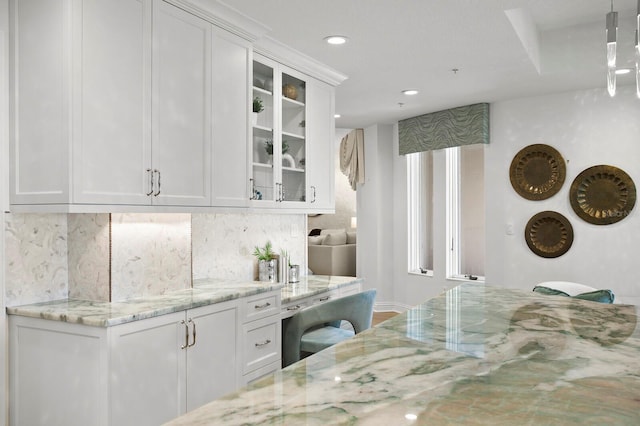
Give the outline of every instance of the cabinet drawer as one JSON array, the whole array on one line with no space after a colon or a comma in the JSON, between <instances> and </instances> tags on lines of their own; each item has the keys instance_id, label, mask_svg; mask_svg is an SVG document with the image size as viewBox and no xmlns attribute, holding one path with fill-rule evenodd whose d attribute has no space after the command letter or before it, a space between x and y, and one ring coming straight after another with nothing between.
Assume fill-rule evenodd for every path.
<instances>
[{"instance_id":1,"label":"cabinet drawer","mask_svg":"<svg viewBox=\"0 0 640 426\"><path fill-rule=\"evenodd\" d=\"M274 316L245 324L243 327L244 347L244 355L243 374L246 374L259 368L278 361L281 359L281 322L278 316Z\"/></svg>"},{"instance_id":2,"label":"cabinet drawer","mask_svg":"<svg viewBox=\"0 0 640 426\"><path fill-rule=\"evenodd\" d=\"M280 309L280 298L279 294L273 293L262 294L248 298L245 303L244 318L243 322L247 322L270 316L278 313Z\"/></svg>"}]
</instances>

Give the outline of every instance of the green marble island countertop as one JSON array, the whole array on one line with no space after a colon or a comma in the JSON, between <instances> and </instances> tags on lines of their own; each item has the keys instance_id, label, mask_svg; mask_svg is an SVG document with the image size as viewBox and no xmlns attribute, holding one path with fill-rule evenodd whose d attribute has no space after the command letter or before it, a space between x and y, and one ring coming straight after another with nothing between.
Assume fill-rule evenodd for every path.
<instances>
[{"instance_id":1,"label":"green marble island countertop","mask_svg":"<svg viewBox=\"0 0 640 426\"><path fill-rule=\"evenodd\" d=\"M274 290L281 288L282 294L282 304L324 292L330 291L362 280L354 277L312 276L303 276L299 283L284 285L280 283L259 282L255 281L242 282L214 279L194 279L193 288L169 292L163 295L143 297L117 302L102 302L74 299L66 299L5 308L8 314L102 327L108 327L226 301Z\"/></svg>"},{"instance_id":2,"label":"green marble island countertop","mask_svg":"<svg viewBox=\"0 0 640 426\"><path fill-rule=\"evenodd\" d=\"M640 425L640 329L637 325L638 307L633 305L603 304L557 296L549 296L473 283L456 287L346 341L322 351L222 398L175 419L167 425L295 425L299 424L400 425L570 425L575 424Z\"/></svg>"}]
</instances>

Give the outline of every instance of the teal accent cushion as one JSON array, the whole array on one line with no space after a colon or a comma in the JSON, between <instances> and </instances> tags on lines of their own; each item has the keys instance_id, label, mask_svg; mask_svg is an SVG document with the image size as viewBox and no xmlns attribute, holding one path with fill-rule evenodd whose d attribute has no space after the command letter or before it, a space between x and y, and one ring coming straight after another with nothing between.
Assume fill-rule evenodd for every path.
<instances>
[{"instance_id":1,"label":"teal accent cushion","mask_svg":"<svg viewBox=\"0 0 640 426\"><path fill-rule=\"evenodd\" d=\"M612 291L607 289L602 290L598 290L590 292L579 294L573 297L573 298L603 303L607 303L612 304L615 298L615 297Z\"/></svg>"},{"instance_id":2,"label":"teal accent cushion","mask_svg":"<svg viewBox=\"0 0 640 426\"><path fill-rule=\"evenodd\" d=\"M300 344L300 351L307 352L316 353L328 347L350 338L355 335L353 331L340 328L338 327L327 326L319 328L307 332L302 336Z\"/></svg>"},{"instance_id":3,"label":"teal accent cushion","mask_svg":"<svg viewBox=\"0 0 640 426\"><path fill-rule=\"evenodd\" d=\"M556 295L568 297L572 297L577 299L586 300L603 303L613 303L615 297L612 291L607 289L601 290L597 290L583 293L572 296L563 291L543 286L535 286L533 290L534 292L547 295Z\"/></svg>"},{"instance_id":4,"label":"teal accent cushion","mask_svg":"<svg viewBox=\"0 0 640 426\"><path fill-rule=\"evenodd\" d=\"M555 289L543 286L535 286L533 290L533 291L541 294L550 295L559 295L569 297L569 294L566 293L560 290Z\"/></svg>"}]
</instances>

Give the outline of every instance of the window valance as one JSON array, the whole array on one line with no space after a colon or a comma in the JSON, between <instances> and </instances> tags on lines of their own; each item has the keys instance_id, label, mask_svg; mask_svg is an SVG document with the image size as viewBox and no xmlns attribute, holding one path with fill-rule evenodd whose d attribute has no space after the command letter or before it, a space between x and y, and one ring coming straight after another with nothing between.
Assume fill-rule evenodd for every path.
<instances>
[{"instance_id":1,"label":"window valance","mask_svg":"<svg viewBox=\"0 0 640 426\"><path fill-rule=\"evenodd\" d=\"M427 114L399 121L399 155L405 155L411 153L433 150L451 147L482 143L489 144L489 103L479 103L445 110Z\"/></svg>"}]
</instances>

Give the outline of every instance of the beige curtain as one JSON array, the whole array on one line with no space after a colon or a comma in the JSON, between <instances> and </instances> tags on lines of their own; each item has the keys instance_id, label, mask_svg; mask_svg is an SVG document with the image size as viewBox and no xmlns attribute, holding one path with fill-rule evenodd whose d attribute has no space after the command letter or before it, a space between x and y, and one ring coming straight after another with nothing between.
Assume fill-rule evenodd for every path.
<instances>
[{"instance_id":1,"label":"beige curtain","mask_svg":"<svg viewBox=\"0 0 640 426\"><path fill-rule=\"evenodd\" d=\"M340 166L342 173L348 176L349 181L353 190L356 190L356 184L364 184L364 178L365 174L364 165L364 133L363 129L354 129L343 138L340 145Z\"/></svg>"}]
</instances>

